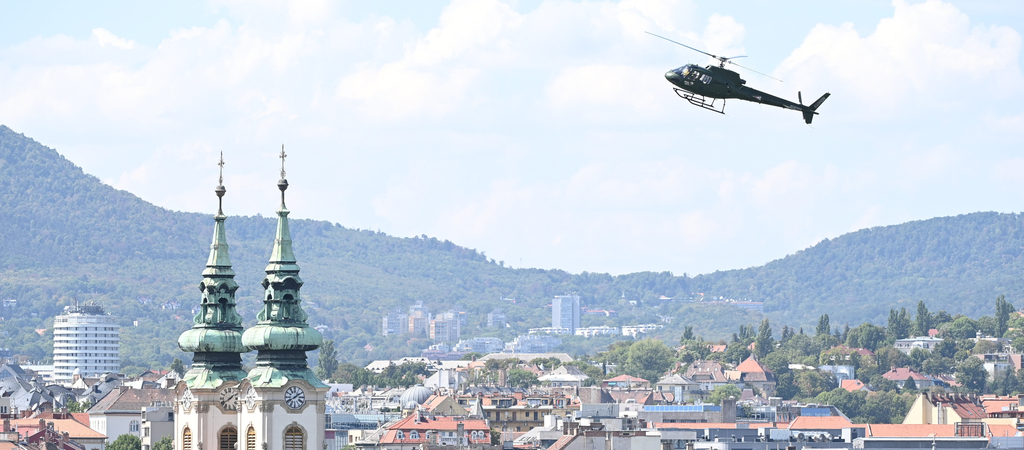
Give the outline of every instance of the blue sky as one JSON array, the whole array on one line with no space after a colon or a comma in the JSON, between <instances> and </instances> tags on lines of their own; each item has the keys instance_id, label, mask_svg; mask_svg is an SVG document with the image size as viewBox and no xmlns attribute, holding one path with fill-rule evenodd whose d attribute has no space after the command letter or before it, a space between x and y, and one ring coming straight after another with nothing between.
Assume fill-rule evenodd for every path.
<instances>
[{"instance_id":1,"label":"blue sky","mask_svg":"<svg viewBox=\"0 0 1024 450\"><path fill-rule=\"evenodd\" d=\"M478 249L511 266L619 273L647 270L694 274L763 264L832 237L866 227L988 210L1011 212L1024 210L1024 87L1021 64L1024 3L1017 1L796 1L783 3L757 0L726 2L678 0L575 1L415 1L381 2L103 2L22 2L8 5L0 22L0 122L56 149L103 181L172 209L213 213L217 155L225 151L228 214L269 214L275 209L276 155L282 143L287 146L292 216L320 219L401 236L429 235ZM827 91L833 93L809 128L795 112L731 101L724 116L696 109L674 95L663 72L686 63L708 63L704 56L644 34L651 31L717 54L749 56L740 63L783 79L781 83L744 71L748 85L794 100L800 90L807 102Z\"/></svg>"}]
</instances>

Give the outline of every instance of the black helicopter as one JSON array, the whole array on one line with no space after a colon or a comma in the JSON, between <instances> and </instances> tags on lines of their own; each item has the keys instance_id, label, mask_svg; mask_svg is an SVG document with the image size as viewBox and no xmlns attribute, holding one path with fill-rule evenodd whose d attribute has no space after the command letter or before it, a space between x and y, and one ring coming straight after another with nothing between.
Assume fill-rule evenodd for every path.
<instances>
[{"instance_id":1,"label":"black helicopter","mask_svg":"<svg viewBox=\"0 0 1024 450\"><path fill-rule=\"evenodd\" d=\"M730 60L744 56L728 57L720 57L697 49L653 33L647 33L669 41L714 58L720 61L719 66L710 65L703 67L693 64L688 64L665 73L666 79L675 86L674 91L681 97L698 107L724 114L725 99L732 98L794 110L801 111L807 124L811 124L814 115L818 114L815 110L831 95L827 92L809 106L802 105L802 95L798 92L799 104L744 86L746 81L741 78L738 73L724 68L726 63L775 79L770 76L739 65ZM717 99L722 99L720 106L714 105Z\"/></svg>"}]
</instances>

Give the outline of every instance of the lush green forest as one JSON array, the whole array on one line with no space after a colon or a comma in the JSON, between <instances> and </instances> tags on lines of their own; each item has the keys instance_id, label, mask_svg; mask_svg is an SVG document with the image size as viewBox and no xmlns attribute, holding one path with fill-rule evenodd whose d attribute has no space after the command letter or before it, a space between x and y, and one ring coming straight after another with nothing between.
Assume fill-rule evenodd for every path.
<instances>
[{"instance_id":1,"label":"lush green forest","mask_svg":"<svg viewBox=\"0 0 1024 450\"><path fill-rule=\"evenodd\" d=\"M988 312L992 301L1000 292L1012 301L1020 297L1024 237L1019 214L978 213L859 231L833 239L761 267L688 277L649 272L620 275L508 268L479 251L426 236L405 238L314 220L292 220L292 234L304 281L303 294L312 325L326 326L325 338L335 340L338 357L350 363L415 354L431 342L399 336L381 337L381 315L421 300L436 314L460 306L470 318L464 336L494 336L509 339L531 327L550 325L550 297L568 292L578 292L586 307L617 310L617 317L584 316L583 326L651 323L673 318L651 337L677 342L687 324L709 339L724 339L741 324L761 322L762 313L732 307L688 302L694 293L765 301L765 313L773 322L812 326L823 311L857 324L863 321L883 322L890 308L925 300L932 308L975 316ZM74 299L100 304L118 318L122 327L122 358L127 372L154 365L166 368L174 357L189 359L176 348L176 336L191 325L191 308L199 302L198 282L208 252L216 200L211 189L210 204L194 206L211 214L169 211L100 182L50 148L0 125L0 299L17 299L17 305L2 308L1 345L25 361L48 361L52 350L52 318ZM269 255L275 223L273 217L230 217L226 223L231 254L239 285L239 308L248 325L254 321L262 272ZM574 353L594 353L610 344L608 340L571 339L565 345ZM506 313L511 328L485 328L487 314L497 307ZM231 186L224 207L231 213Z\"/></svg>"}]
</instances>

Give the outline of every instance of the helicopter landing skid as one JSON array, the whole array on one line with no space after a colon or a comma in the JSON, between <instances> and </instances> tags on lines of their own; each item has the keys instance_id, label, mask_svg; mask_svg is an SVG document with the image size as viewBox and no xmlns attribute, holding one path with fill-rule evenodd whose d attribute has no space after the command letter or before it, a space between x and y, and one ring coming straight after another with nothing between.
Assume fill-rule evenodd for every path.
<instances>
[{"instance_id":1,"label":"helicopter landing skid","mask_svg":"<svg viewBox=\"0 0 1024 450\"><path fill-rule=\"evenodd\" d=\"M676 88L673 88L677 95L686 100L693 105L701 108L719 113L724 115L725 99L721 99L722 101L721 106L716 108L715 101L719 99L712 98L710 102L708 102L706 97Z\"/></svg>"}]
</instances>

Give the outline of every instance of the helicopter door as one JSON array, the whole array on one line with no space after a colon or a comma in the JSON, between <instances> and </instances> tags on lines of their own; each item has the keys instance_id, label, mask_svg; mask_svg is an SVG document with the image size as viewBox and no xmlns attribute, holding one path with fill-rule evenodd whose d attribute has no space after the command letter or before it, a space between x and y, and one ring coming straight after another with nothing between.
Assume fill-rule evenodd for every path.
<instances>
[{"instance_id":1,"label":"helicopter door","mask_svg":"<svg viewBox=\"0 0 1024 450\"><path fill-rule=\"evenodd\" d=\"M711 80L712 82L712 77L709 75L703 74L705 75L701 75L700 81L704 83L705 84L710 84Z\"/></svg>"}]
</instances>

